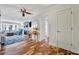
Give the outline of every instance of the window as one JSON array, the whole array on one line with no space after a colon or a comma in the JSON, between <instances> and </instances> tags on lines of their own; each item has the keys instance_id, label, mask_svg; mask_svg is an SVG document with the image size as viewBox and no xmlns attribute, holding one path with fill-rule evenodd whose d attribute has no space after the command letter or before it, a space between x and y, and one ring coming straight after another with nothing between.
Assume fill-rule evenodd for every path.
<instances>
[{"instance_id":1,"label":"window","mask_svg":"<svg viewBox=\"0 0 79 59\"><path fill-rule=\"evenodd\" d=\"M49 18L45 17L45 34L48 38L48 19Z\"/></svg>"},{"instance_id":2,"label":"window","mask_svg":"<svg viewBox=\"0 0 79 59\"><path fill-rule=\"evenodd\" d=\"M9 26L9 31L12 31L12 27L14 26L10 25Z\"/></svg>"}]
</instances>

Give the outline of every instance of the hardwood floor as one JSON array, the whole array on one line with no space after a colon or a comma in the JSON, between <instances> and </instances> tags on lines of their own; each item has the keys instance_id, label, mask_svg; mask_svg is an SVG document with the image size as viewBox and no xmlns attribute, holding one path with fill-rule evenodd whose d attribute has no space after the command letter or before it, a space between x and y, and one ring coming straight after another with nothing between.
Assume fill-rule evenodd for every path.
<instances>
[{"instance_id":1,"label":"hardwood floor","mask_svg":"<svg viewBox=\"0 0 79 59\"><path fill-rule=\"evenodd\" d=\"M17 43L13 44L3 47L0 53L0 54L4 54L9 55L7 54L12 55L20 55L26 53L28 49L27 47L28 47L34 44L34 41L26 42L28 41L24 41ZM31 45L31 43L32 43L32 44Z\"/></svg>"},{"instance_id":2,"label":"hardwood floor","mask_svg":"<svg viewBox=\"0 0 79 59\"><path fill-rule=\"evenodd\" d=\"M7 54L5 55L12 54L10 55L14 54L18 54L16 53L20 51L18 50L22 50L24 48L20 49L18 48L23 44L25 44L25 42L19 42L21 43L17 43L3 47L2 48L2 52L1 50L0 54ZM20 46L19 47L19 45L20 45Z\"/></svg>"},{"instance_id":3,"label":"hardwood floor","mask_svg":"<svg viewBox=\"0 0 79 59\"><path fill-rule=\"evenodd\" d=\"M60 48L55 47L49 44L47 44L49 43L44 40L40 41L30 40L25 40L27 41L23 41L18 43L12 44L1 48L3 49L0 51L0 55L71 55L76 53L73 53L67 50Z\"/></svg>"}]
</instances>

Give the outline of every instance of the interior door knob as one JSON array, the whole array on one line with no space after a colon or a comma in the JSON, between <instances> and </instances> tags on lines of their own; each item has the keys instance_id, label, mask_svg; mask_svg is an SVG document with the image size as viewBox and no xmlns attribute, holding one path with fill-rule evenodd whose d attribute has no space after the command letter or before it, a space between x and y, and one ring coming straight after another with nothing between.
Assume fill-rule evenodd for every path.
<instances>
[{"instance_id":1,"label":"interior door knob","mask_svg":"<svg viewBox=\"0 0 79 59\"><path fill-rule=\"evenodd\" d=\"M72 43L69 45L72 46Z\"/></svg>"}]
</instances>

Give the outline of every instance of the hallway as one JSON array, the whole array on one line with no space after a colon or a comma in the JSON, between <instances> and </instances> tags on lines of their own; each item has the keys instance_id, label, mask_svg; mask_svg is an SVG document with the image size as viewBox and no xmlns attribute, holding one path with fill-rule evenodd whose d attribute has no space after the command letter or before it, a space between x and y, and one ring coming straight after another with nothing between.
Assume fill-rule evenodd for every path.
<instances>
[{"instance_id":1,"label":"hallway","mask_svg":"<svg viewBox=\"0 0 79 59\"><path fill-rule=\"evenodd\" d=\"M10 5L5 4L1 4L0 7L0 55L78 55L79 53L79 23L79 4L76 5L72 4L71 5L65 4L43 4L45 5L41 4L8 4Z\"/></svg>"}]
</instances>

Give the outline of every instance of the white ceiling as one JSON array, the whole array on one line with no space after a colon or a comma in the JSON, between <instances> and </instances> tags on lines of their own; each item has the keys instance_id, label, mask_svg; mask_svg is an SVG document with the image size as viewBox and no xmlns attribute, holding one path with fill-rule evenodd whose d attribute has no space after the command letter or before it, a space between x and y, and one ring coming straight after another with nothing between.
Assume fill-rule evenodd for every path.
<instances>
[{"instance_id":1,"label":"white ceiling","mask_svg":"<svg viewBox=\"0 0 79 59\"><path fill-rule=\"evenodd\" d=\"M22 9L23 7L27 9L28 11L32 13L32 15L26 15L26 18L37 16L35 15L37 15L42 11L47 8L51 6L50 4L0 4L1 16L1 18L7 19L18 20L23 21L24 18L25 20L25 17L22 17L21 13L19 12L21 7Z\"/></svg>"}]
</instances>

